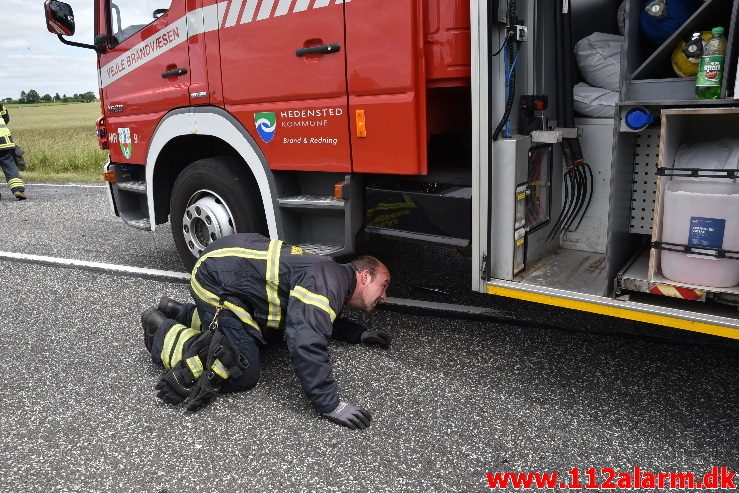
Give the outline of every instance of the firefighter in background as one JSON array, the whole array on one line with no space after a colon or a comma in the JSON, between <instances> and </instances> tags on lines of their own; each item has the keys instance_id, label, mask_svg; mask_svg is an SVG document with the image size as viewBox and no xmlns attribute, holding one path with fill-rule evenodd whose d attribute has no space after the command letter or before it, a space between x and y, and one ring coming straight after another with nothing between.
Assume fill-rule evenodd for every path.
<instances>
[{"instance_id":1,"label":"firefighter in background","mask_svg":"<svg viewBox=\"0 0 739 493\"><path fill-rule=\"evenodd\" d=\"M363 342L389 348L391 341L389 334L380 330L370 330L346 318L337 318L345 305L369 312L385 299L390 277L387 267L374 257L362 256L347 264L340 264L328 257L303 253L301 248L252 233L230 235L215 241L206 248L193 269L190 288L195 304L183 304L164 296L156 308L147 309L142 315L145 345L154 362L168 369L157 384L158 397L169 404L183 404L188 411L194 412L208 404L219 391L237 391L250 389L256 385L260 369L260 347L266 343L286 339L296 373L307 396L318 413L335 423L354 429L367 428L371 415L360 406L340 400L328 353L329 339L333 338L352 343Z\"/></svg>"},{"instance_id":2,"label":"firefighter in background","mask_svg":"<svg viewBox=\"0 0 739 493\"><path fill-rule=\"evenodd\" d=\"M11 191L17 200L26 200L24 183L20 177L19 171L15 161L15 145L12 138L11 133L7 125L10 120L9 114L4 106L0 103L0 115L3 121L0 124L0 166L2 169L9 187Z\"/></svg>"}]
</instances>

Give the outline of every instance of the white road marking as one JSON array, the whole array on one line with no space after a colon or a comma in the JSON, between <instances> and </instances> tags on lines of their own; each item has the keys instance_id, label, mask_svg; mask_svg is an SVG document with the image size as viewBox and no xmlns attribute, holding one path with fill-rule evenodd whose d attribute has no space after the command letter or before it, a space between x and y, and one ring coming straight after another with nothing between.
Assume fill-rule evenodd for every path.
<instances>
[{"instance_id":1,"label":"white road marking","mask_svg":"<svg viewBox=\"0 0 739 493\"><path fill-rule=\"evenodd\" d=\"M43 183L25 182L26 187L30 186L35 188L36 187L71 187L96 188L105 188L109 185L97 185L77 183ZM7 184L4 185L7 186Z\"/></svg>"},{"instance_id":2,"label":"white road marking","mask_svg":"<svg viewBox=\"0 0 739 493\"><path fill-rule=\"evenodd\" d=\"M9 261L83 270L107 274L150 279L159 281L186 284L190 282L190 274L183 272L161 270L122 265L63 258L0 251L0 261ZM399 310L412 312L418 315L424 315L443 316L455 318L496 319L501 317L501 313L487 308L466 305L432 302L411 299L388 297L384 302L379 304L377 308L397 311Z\"/></svg>"}]
</instances>

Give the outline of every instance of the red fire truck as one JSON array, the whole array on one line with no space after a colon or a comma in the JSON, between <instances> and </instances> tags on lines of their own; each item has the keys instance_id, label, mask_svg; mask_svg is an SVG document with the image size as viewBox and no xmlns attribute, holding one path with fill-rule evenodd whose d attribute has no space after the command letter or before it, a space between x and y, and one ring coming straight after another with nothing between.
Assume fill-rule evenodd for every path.
<instances>
[{"instance_id":1,"label":"red fire truck","mask_svg":"<svg viewBox=\"0 0 739 493\"><path fill-rule=\"evenodd\" d=\"M732 97L736 66L727 59L721 98L710 101L694 99L694 79L677 77L669 65L670 55L685 35L724 23L733 47L738 0L705 1L662 42L646 44L641 0L126 0L94 0L94 41L90 44L73 41L74 15L68 3L45 0L47 26L63 43L96 50L103 115L96 124L101 147L110 151L104 172L115 214L132 227L151 230L170 220L176 246L186 266L191 266L210 241L235 232L258 231L325 255L351 254L359 232L455 247L472 254L473 290L738 339L739 282L673 273L684 261L739 272L736 219L699 210L689 217L707 219L700 227L685 223L685 238L670 236L667 204L679 191L672 185L688 182L686 193L732 196L693 186L711 181L705 170L677 166L681 142L704 144L730 137L729 128L739 122L739 107ZM574 115L572 86L581 78L571 55L575 42L596 32L614 33L623 30L618 100L607 117L587 118ZM730 168L717 178L726 188L738 178ZM706 235L721 224L721 237Z\"/></svg>"}]
</instances>

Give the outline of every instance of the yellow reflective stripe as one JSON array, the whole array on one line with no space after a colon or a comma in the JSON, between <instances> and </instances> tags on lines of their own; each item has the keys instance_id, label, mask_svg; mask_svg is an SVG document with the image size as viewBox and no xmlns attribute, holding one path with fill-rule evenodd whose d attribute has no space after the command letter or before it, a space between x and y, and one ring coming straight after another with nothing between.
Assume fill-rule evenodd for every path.
<instances>
[{"instance_id":1,"label":"yellow reflective stripe","mask_svg":"<svg viewBox=\"0 0 739 493\"><path fill-rule=\"evenodd\" d=\"M195 330L202 331L202 324L200 319L198 310L194 308L191 316L190 327Z\"/></svg>"},{"instance_id":2,"label":"yellow reflective stripe","mask_svg":"<svg viewBox=\"0 0 739 493\"><path fill-rule=\"evenodd\" d=\"M280 302L278 289L279 285L279 269L280 255L283 241L275 240L270 242L268 253L266 268L266 296L268 305L267 328L278 328L280 324L281 316Z\"/></svg>"},{"instance_id":3,"label":"yellow reflective stripe","mask_svg":"<svg viewBox=\"0 0 739 493\"><path fill-rule=\"evenodd\" d=\"M202 300L212 306L217 307L221 306L219 298L214 294L208 291L193 277L191 280L191 286L196 295ZM231 302L225 301L222 306L230 310L244 323L251 326L259 331L261 330L250 314L246 310Z\"/></svg>"},{"instance_id":4,"label":"yellow reflective stripe","mask_svg":"<svg viewBox=\"0 0 739 493\"><path fill-rule=\"evenodd\" d=\"M301 286L297 286L291 291L290 295L296 298L306 304L320 308L328 313L332 323L336 319L336 314L330 305L329 301L325 296L314 293Z\"/></svg>"},{"instance_id":5,"label":"yellow reflective stripe","mask_svg":"<svg viewBox=\"0 0 739 493\"><path fill-rule=\"evenodd\" d=\"M172 366L170 358L170 354L172 353L172 349L179 336L181 332L188 328L181 324L175 324L166 334L161 355L161 359L163 364L166 368L171 368Z\"/></svg>"},{"instance_id":6,"label":"yellow reflective stripe","mask_svg":"<svg viewBox=\"0 0 739 493\"><path fill-rule=\"evenodd\" d=\"M266 251L257 250L234 247L230 247L212 251L200 257L193 268L191 275L191 282L194 282L197 271L203 261L209 258L219 258L233 256L251 259L266 260L268 252Z\"/></svg>"},{"instance_id":7,"label":"yellow reflective stripe","mask_svg":"<svg viewBox=\"0 0 739 493\"><path fill-rule=\"evenodd\" d=\"M0 143L0 149L7 148L11 148L16 146L13 142L10 131L6 125L0 121L0 138L2 138L3 143Z\"/></svg>"},{"instance_id":8,"label":"yellow reflective stripe","mask_svg":"<svg viewBox=\"0 0 739 493\"><path fill-rule=\"evenodd\" d=\"M234 313L242 322L252 327L258 331L262 331L258 325L254 320L249 312L235 304L231 302L227 301L224 303L224 307L228 309Z\"/></svg>"},{"instance_id":9,"label":"yellow reflective stripe","mask_svg":"<svg viewBox=\"0 0 739 493\"><path fill-rule=\"evenodd\" d=\"M9 187L12 188L20 187L24 187L24 182L19 178L13 178L7 181Z\"/></svg>"},{"instance_id":10,"label":"yellow reflective stripe","mask_svg":"<svg viewBox=\"0 0 739 493\"><path fill-rule=\"evenodd\" d=\"M212 370L224 380L229 378L229 373L228 371L223 364L219 359L216 359L211 367Z\"/></svg>"},{"instance_id":11,"label":"yellow reflective stripe","mask_svg":"<svg viewBox=\"0 0 739 493\"><path fill-rule=\"evenodd\" d=\"M232 256L245 258L266 260L268 255L268 251L257 250L234 247L227 248L224 248L212 251L200 257L195 267L196 268L205 260L209 258L219 258Z\"/></svg>"},{"instance_id":12,"label":"yellow reflective stripe","mask_svg":"<svg viewBox=\"0 0 739 493\"><path fill-rule=\"evenodd\" d=\"M195 379L199 378L203 372L203 366L200 357L197 355L187 359L185 362Z\"/></svg>"},{"instance_id":13,"label":"yellow reflective stripe","mask_svg":"<svg viewBox=\"0 0 739 493\"><path fill-rule=\"evenodd\" d=\"M191 286L196 295L204 301L209 304L213 306L219 306L219 298L215 294L211 293L204 288L202 286L194 277L191 280Z\"/></svg>"},{"instance_id":14,"label":"yellow reflective stripe","mask_svg":"<svg viewBox=\"0 0 739 493\"><path fill-rule=\"evenodd\" d=\"M186 342L195 337L201 334L201 332L194 330L190 328L186 328L185 330L181 332L180 336L175 346L170 359L170 366L173 366L182 359L183 355L184 346Z\"/></svg>"}]
</instances>

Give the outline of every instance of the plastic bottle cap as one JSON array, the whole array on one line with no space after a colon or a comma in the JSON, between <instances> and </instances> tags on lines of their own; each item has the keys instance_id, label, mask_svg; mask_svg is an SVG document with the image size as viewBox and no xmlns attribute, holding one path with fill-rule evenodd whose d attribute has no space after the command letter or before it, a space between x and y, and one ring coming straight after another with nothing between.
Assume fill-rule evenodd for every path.
<instances>
[{"instance_id":1,"label":"plastic bottle cap","mask_svg":"<svg viewBox=\"0 0 739 493\"><path fill-rule=\"evenodd\" d=\"M715 35L722 35L724 32L724 28L722 27L716 27L712 29L712 34Z\"/></svg>"},{"instance_id":2,"label":"plastic bottle cap","mask_svg":"<svg viewBox=\"0 0 739 493\"><path fill-rule=\"evenodd\" d=\"M642 107L636 107L627 111L625 115L625 123L631 130L640 130L653 122L654 118L649 112L649 111Z\"/></svg>"}]
</instances>

